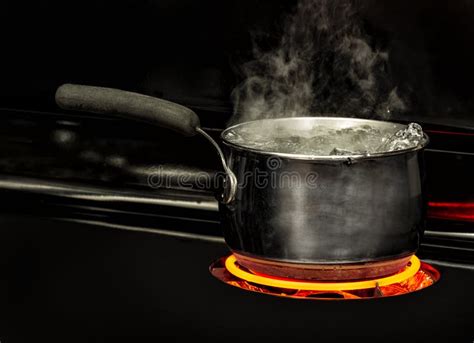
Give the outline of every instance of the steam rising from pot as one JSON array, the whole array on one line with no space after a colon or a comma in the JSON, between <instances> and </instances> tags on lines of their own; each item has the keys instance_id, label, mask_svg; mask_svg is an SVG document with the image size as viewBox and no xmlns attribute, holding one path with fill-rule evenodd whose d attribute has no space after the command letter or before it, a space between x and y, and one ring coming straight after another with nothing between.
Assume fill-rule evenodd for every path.
<instances>
[{"instance_id":1,"label":"steam rising from pot","mask_svg":"<svg viewBox=\"0 0 474 343\"><path fill-rule=\"evenodd\" d=\"M371 39L363 30L363 23L356 10L356 2L347 0L299 0L294 11L284 22L282 35L275 49L265 50L255 45L253 51L254 59L240 67L244 81L234 89L232 96L234 103L234 115L231 120L231 124L258 119L318 115L317 114L389 119L392 111L403 111L407 107L400 97L390 75L387 52L373 46Z\"/></svg>"}]
</instances>

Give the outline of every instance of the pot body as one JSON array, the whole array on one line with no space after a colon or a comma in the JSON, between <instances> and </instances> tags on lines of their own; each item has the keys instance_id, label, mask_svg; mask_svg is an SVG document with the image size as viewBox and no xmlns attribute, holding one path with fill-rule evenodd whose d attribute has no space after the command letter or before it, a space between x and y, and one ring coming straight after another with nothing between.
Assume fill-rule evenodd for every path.
<instances>
[{"instance_id":1,"label":"pot body","mask_svg":"<svg viewBox=\"0 0 474 343\"><path fill-rule=\"evenodd\" d=\"M227 146L228 162L238 181L238 187L234 200L229 204L221 204L225 240L230 249L239 255L258 260L299 265L326 265L364 263L401 258L411 255L417 250L424 227L423 174L423 149L381 157L358 160L316 161L298 160Z\"/></svg>"},{"instance_id":2,"label":"pot body","mask_svg":"<svg viewBox=\"0 0 474 343\"><path fill-rule=\"evenodd\" d=\"M171 129L186 135L201 134L213 144L220 156L226 175L220 206L224 217L224 235L228 245L242 264L265 271L270 270L273 274L306 277L306 267L333 265L350 264L350 270L361 270L353 264L393 259L400 261L396 267L403 266L405 257L417 251L422 230L423 208L420 158L421 152L427 141L405 150L379 152L390 139L401 132L404 139L422 136L421 128L411 127L409 131L401 124L355 118L311 117L264 119L238 124L223 131L222 137L229 150L227 164L218 144L200 128L199 119L192 110L165 100L114 89L66 84L58 88L55 98L61 108L124 116ZM302 138L309 139L316 148L337 148L341 151L357 151L361 141L365 143L363 151L350 156L333 155L333 150L315 150L308 153L300 149L304 144ZM383 145L378 139L375 144L367 137L374 130L387 139ZM388 269L385 263L378 263L376 269L382 270L378 275L396 271L391 263ZM285 153L288 138L298 149L296 154L291 149ZM294 270L295 266L304 271L297 275L280 270ZM353 277L364 277L368 275L357 271ZM284 142L283 146L276 146L276 142Z\"/></svg>"}]
</instances>

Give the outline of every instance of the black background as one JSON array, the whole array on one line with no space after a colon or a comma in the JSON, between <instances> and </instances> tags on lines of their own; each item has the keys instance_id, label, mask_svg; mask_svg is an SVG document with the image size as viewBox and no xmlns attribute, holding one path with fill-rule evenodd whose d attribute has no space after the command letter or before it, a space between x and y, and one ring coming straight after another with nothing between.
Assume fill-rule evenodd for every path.
<instances>
[{"instance_id":1,"label":"black background","mask_svg":"<svg viewBox=\"0 0 474 343\"><path fill-rule=\"evenodd\" d=\"M228 116L231 110L230 93L240 80L237 71L242 62L250 59L251 32L264 32L277 35L284 17L296 1L252 0L204 1L182 0L131 0L101 1L2 1L0 8L1 23L0 40L0 107L56 110L53 100L54 89L63 82L72 82L116 87L164 97L191 106L203 108ZM412 102L410 113L415 118L455 125L472 126L474 61L472 39L474 32L474 3L465 0L445 1L403 1L362 1L358 3L367 31L373 38L372 44L382 44L390 52L390 66L399 89L411 94Z\"/></svg>"}]
</instances>

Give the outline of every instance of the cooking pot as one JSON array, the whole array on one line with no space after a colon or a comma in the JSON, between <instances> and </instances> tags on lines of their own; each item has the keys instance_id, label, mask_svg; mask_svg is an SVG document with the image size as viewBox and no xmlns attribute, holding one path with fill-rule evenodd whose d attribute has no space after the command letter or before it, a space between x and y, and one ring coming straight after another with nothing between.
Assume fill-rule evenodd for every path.
<instances>
[{"instance_id":1,"label":"cooking pot","mask_svg":"<svg viewBox=\"0 0 474 343\"><path fill-rule=\"evenodd\" d=\"M225 174L225 180L222 191L218 197L225 241L241 265L255 272L277 276L304 279L353 279L379 277L396 272L403 268L417 249L424 229L423 170L422 152L428 141L427 136L421 145L403 150L370 154L320 155L288 153L249 145L245 140L238 141L235 137L245 133L246 138L258 135L271 139L283 131L296 136L306 134L310 128L318 127L329 131L370 126L386 133L394 133L406 126L396 123L362 119L330 117L313 117L266 119L242 123L224 130L221 136L226 155L214 140L200 128L199 118L191 109L165 100L115 89L79 85L65 84L57 89L56 104L65 109L111 114L143 121L176 131L186 136L201 135L211 142L219 154Z\"/></svg>"}]
</instances>

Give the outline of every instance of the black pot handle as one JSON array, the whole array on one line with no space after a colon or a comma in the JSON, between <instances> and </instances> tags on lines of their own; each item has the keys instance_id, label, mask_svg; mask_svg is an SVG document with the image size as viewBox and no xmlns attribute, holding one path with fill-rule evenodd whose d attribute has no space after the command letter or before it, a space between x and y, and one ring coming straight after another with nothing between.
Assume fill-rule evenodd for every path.
<instances>
[{"instance_id":1,"label":"black pot handle","mask_svg":"<svg viewBox=\"0 0 474 343\"><path fill-rule=\"evenodd\" d=\"M175 103L149 96L131 92L116 89L72 84L64 84L57 89L55 97L57 104L63 109L115 115L146 122L158 126L170 129L186 136L192 136L198 133L196 129L200 126L200 121L195 112L188 108Z\"/></svg>"},{"instance_id":2,"label":"black pot handle","mask_svg":"<svg viewBox=\"0 0 474 343\"><path fill-rule=\"evenodd\" d=\"M198 133L206 138L215 148L221 160L221 162L226 173L226 177L224 185L224 191L220 199L223 203L228 204L234 200L237 188L237 180L234 174L227 165L224 154L217 143L204 131L200 127L200 120L196 113L190 109L181 105L161 99L136 93L116 89L83 85L69 84L64 84L57 89L55 99L58 106L64 109L89 112L103 114L109 114L122 117L146 122L158 126L170 129L187 136L193 136Z\"/></svg>"}]
</instances>

